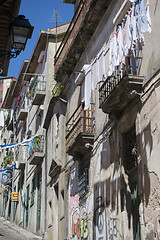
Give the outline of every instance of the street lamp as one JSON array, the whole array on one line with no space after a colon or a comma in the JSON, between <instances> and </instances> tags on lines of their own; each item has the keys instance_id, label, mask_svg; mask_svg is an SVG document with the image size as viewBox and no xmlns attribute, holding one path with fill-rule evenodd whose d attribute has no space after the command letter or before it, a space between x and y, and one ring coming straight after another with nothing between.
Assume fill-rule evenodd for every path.
<instances>
[{"instance_id":1,"label":"street lamp","mask_svg":"<svg viewBox=\"0 0 160 240\"><path fill-rule=\"evenodd\" d=\"M8 51L0 50L0 57L6 56L7 58L8 59L15 58L19 55L22 50L24 50L27 42L27 40L31 38L34 27L32 27L27 18L26 20L24 15L20 15L14 19L11 25L12 46L12 51Z\"/></svg>"}]
</instances>

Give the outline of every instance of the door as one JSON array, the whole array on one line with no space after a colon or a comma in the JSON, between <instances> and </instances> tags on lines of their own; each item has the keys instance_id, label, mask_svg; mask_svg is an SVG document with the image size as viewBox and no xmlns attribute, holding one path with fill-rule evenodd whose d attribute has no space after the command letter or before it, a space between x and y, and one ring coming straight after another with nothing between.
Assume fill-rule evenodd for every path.
<instances>
[{"instance_id":1,"label":"door","mask_svg":"<svg viewBox=\"0 0 160 240\"><path fill-rule=\"evenodd\" d=\"M24 197L23 200L24 198L23 203L23 229L25 226L25 195L24 193Z\"/></svg>"},{"instance_id":2,"label":"door","mask_svg":"<svg viewBox=\"0 0 160 240\"><path fill-rule=\"evenodd\" d=\"M29 211L29 184L27 187L27 192L26 205L26 227L28 227Z\"/></svg>"},{"instance_id":3,"label":"door","mask_svg":"<svg viewBox=\"0 0 160 240\"><path fill-rule=\"evenodd\" d=\"M38 179L37 190L37 213L36 226L36 230L37 232L40 228L41 214L41 189L42 181L42 177L41 170L38 175Z\"/></svg>"}]
</instances>

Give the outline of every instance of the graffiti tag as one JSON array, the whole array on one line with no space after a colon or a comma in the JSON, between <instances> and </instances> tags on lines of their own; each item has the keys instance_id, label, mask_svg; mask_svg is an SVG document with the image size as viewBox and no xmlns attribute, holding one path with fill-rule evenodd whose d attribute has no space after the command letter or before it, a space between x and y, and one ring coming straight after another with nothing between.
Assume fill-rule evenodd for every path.
<instances>
[{"instance_id":1,"label":"graffiti tag","mask_svg":"<svg viewBox=\"0 0 160 240\"><path fill-rule=\"evenodd\" d=\"M87 213L83 210L85 209L82 209L76 208L73 214L72 215L72 237L78 237L75 239L83 240L87 240L88 238L89 233L88 228L88 222Z\"/></svg>"},{"instance_id":2,"label":"graffiti tag","mask_svg":"<svg viewBox=\"0 0 160 240\"><path fill-rule=\"evenodd\" d=\"M117 237L117 219L115 218L109 218L108 222L109 234L109 239L112 240L115 238L113 237Z\"/></svg>"}]
</instances>

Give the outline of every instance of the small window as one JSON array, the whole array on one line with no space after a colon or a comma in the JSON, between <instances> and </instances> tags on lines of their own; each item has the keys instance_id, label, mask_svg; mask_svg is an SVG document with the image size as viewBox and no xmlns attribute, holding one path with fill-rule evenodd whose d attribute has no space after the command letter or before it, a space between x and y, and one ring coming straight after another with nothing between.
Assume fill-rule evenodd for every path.
<instances>
[{"instance_id":1,"label":"small window","mask_svg":"<svg viewBox=\"0 0 160 240\"><path fill-rule=\"evenodd\" d=\"M84 196L85 196L89 189L89 166L84 166L83 161L79 166L78 181L78 188L79 196L80 198Z\"/></svg>"},{"instance_id":2,"label":"small window","mask_svg":"<svg viewBox=\"0 0 160 240\"><path fill-rule=\"evenodd\" d=\"M41 126L43 118L43 111L40 111L40 112L37 117L36 120L36 133L38 130Z\"/></svg>"},{"instance_id":3,"label":"small window","mask_svg":"<svg viewBox=\"0 0 160 240\"><path fill-rule=\"evenodd\" d=\"M3 97L3 91L0 91L0 103L2 103Z\"/></svg>"},{"instance_id":4,"label":"small window","mask_svg":"<svg viewBox=\"0 0 160 240\"><path fill-rule=\"evenodd\" d=\"M3 86L3 80L0 80L0 86Z\"/></svg>"},{"instance_id":5,"label":"small window","mask_svg":"<svg viewBox=\"0 0 160 240\"><path fill-rule=\"evenodd\" d=\"M138 162L137 161L137 149L136 136L135 125L133 128L123 135L123 141L124 157L124 165L127 172L128 174L136 165L137 167Z\"/></svg>"},{"instance_id":6,"label":"small window","mask_svg":"<svg viewBox=\"0 0 160 240\"><path fill-rule=\"evenodd\" d=\"M31 191L31 205L35 204L34 203L34 196L35 182L35 176L32 180Z\"/></svg>"},{"instance_id":7,"label":"small window","mask_svg":"<svg viewBox=\"0 0 160 240\"><path fill-rule=\"evenodd\" d=\"M59 190L58 183L54 186L55 193L58 201L59 197L59 192L58 194Z\"/></svg>"},{"instance_id":8,"label":"small window","mask_svg":"<svg viewBox=\"0 0 160 240\"><path fill-rule=\"evenodd\" d=\"M63 219L64 217L64 190L61 191L61 196L60 194L61 198L60 202L61 201L60 205L61 203L60 214L60 219Z\"/></svg>"}]
</instances>

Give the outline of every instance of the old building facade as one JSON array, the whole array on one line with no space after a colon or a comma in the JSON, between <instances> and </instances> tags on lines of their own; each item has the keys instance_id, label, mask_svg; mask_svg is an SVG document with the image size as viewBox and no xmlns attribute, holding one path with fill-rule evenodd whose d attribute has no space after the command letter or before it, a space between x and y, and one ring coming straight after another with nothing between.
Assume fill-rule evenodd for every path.
<instances>
[{"instance_id":1,"label":"old building facade","mask_svg":"<svg viewBox=\"0 0 160 240\"><path fill-rule=\"evenodd\" d=\"M55 52L62 39L69 24L65 24L55 28L53 28L46 31L41 31L37 40L34 50L30 59L24 61L17 80L12 81L6 93L2 107L6 109L5 126L2 133L2 163L2 169L8 169L4 172L8 174L10 171L11 176L4 188L2 192L2 216L14 222L18 225L31 231L43 237L51 228L52 223L47 216L50 214L46 211L48 202L47 199L51 199L50 187L48 178L47 165L50 166L52 161L52 154L50 150L52 146L48 146L48 153L51 160L47 160L48 158L46 148L47 144L46 137L46 131L43 127L46 117L48 106L53 96L57 96L60 86L55 85L53 64ZM18 201L14 202L11 200L12 192L18 193ZM55 93L52 93L52 90L51 86L55 86ZM10 167L16 165L14 169Z\"/></svg>"},{"instance_id":2,"label":"old building facade","mask_svg":"<svg viewBox=\"0 0 160 240\"><path fill-rule=\"evenodd\" d=\"M54 42L53 46L55 50L55 39L54 33L42 32L30 60L23 69L24 79L20 72L19 79L23 78L23 82L30 85L23 85L21 92L28 90L33 99L31 106L27 113L26 122L23 132L28 135L30 153L38 136L44 136L44 146L42 155L36 155L35 151L23 165L24 183L22 184L23 194L21 199L25 199L25 211L22 221L25 227L44 236L44 238L58 240L71 239L75 240L80 239L113 239L122 240L159 239L160 234L159 219L160 206L159 201L159 123L159 83L160 55L158 50L160 31L158 27L160 19L159 14L160 4L157 0L149 1L141 0L137 1L117 0L87 0L83 1L63 0L64 3L74 4L75 8L74 16L68 28L58 27L59 44L55 51L50 55L42 52ZM36 103L31 91L34 83L31 77L47 75L45 96L40 100L40 92ZM21 203L19 198L15 220L19 225L18 209ZM16 174L15 184L17 188L20 177ZM35 197L33 203L30 198L29 194ZM45 38L45 34L51 34L50 38ZM17 88L17 94L21 91Z\"/></svg>"},{"instance_id":3,"label":"old building facade","mask_svg":"<svg viewBox=\"0 0 160 240\"><path fill-rule=\"evenodd\" d=\"M73 1L63 1L69 3L75 3L75 14L68 32L68 40L64 40L56 53L55 62L55 79L65 86L62 93L67 99L66 115L66 195L68 231L66 239L159 239L159 227L158 223L159 215L159 175L158 171L159 165L158 161L159 129L159 99L158 95L159 83L159 64L158 41L159 31L157 27L159 16L158 10L159 4L155 1L96 1L79 1L79 6Z\"/></svg>"}]
</instances>

